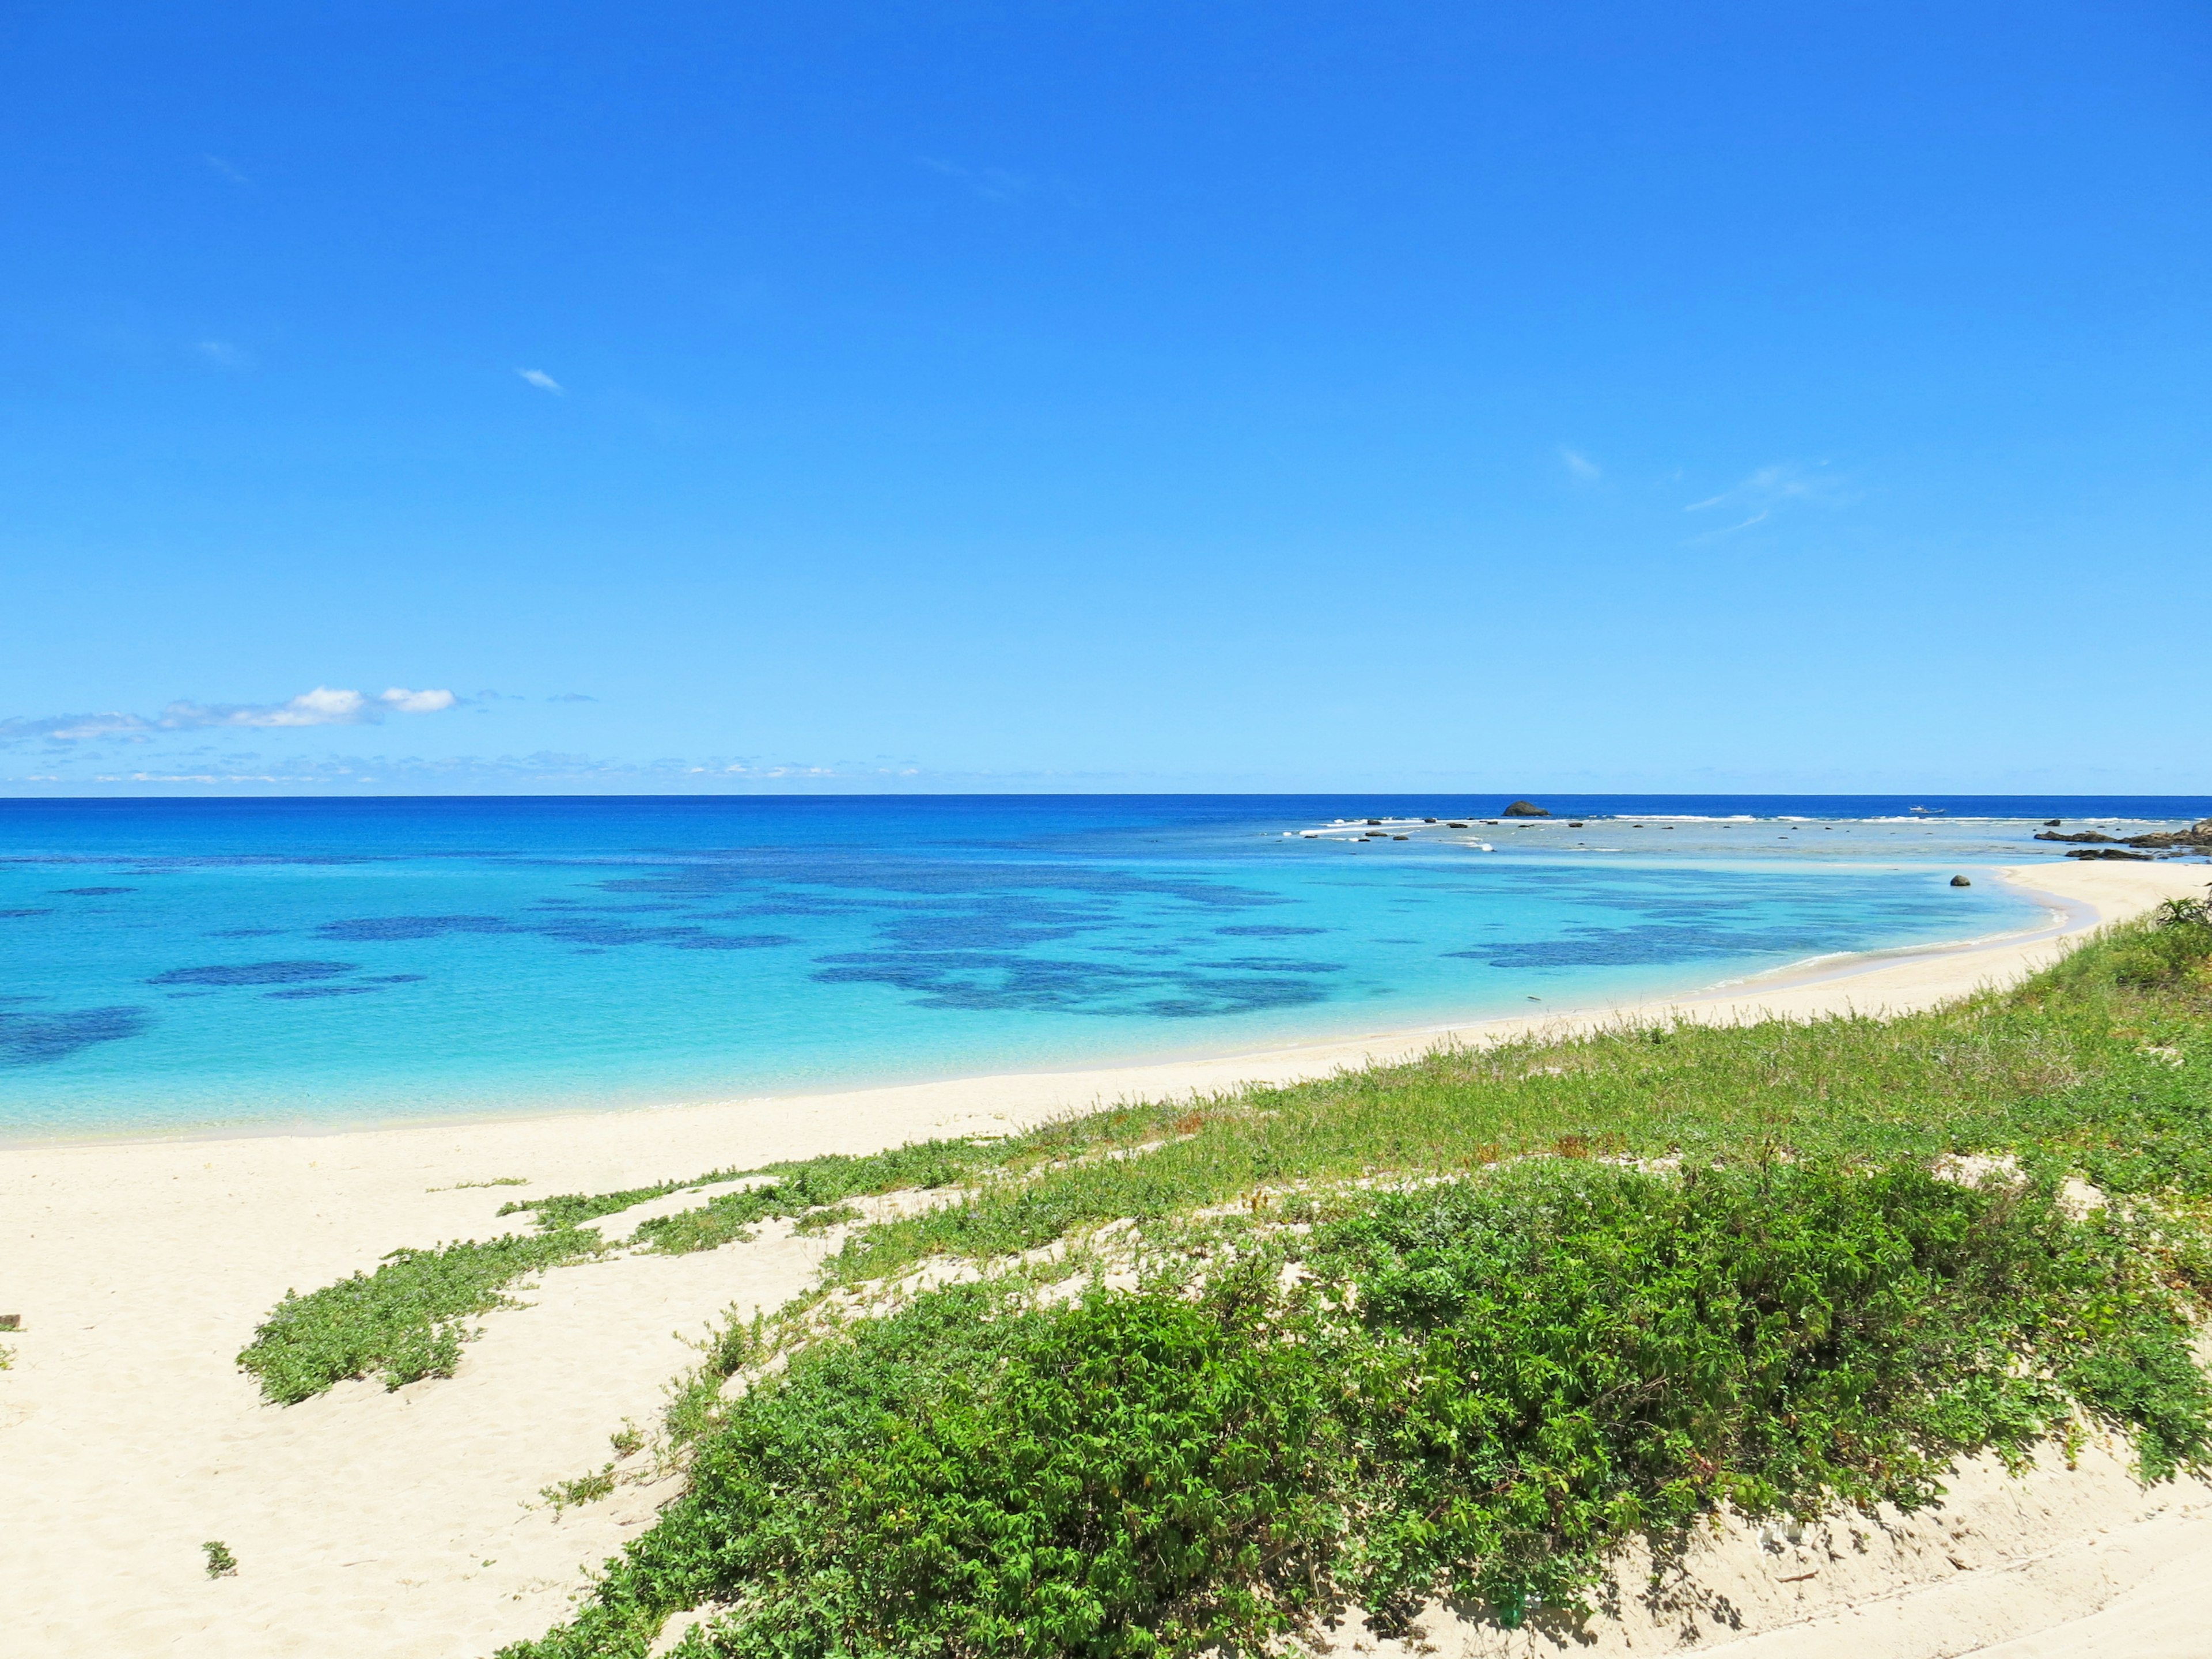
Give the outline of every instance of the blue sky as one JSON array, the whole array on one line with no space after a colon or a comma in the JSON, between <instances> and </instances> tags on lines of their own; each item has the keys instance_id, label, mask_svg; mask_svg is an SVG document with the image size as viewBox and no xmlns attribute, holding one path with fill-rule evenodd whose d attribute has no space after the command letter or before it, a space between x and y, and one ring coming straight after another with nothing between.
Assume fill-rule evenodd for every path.
<instances>
[{"instance_id":1,"label":"blue sky","mask_svg":"<svg viewBox=\"0 0 2212 1659\"><path fill-rule=\"evenodd\" d=\"M2212 742L2201 698L2211 605L2212 15L2195 4L966 4L26 3L1 17L0 507L0 791L1615 788L2206 791Z\"/></svg>"}]
</instances>

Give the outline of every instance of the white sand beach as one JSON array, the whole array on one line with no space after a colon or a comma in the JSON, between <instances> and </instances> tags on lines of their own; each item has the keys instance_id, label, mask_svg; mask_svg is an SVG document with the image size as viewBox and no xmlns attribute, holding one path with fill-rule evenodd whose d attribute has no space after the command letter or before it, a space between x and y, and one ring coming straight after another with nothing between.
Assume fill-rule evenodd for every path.
<instances>
[{"instance_id":1,"label":"white sand beach","mask_svg":"<svg viewBox=\"0 0 2212 1659\"><path fill-rule=\"evenodd\" d=\"M265 1404L234 1358L278 1297L336 1280L398 1247L504 1231L493 1212L517 1194L608 1189L714 1168L1019 1127L1094 1103L1288 1079L1460 1042L1636 1016L1710 1020L1912 1010L2016 978L2056 958L2074 934L2207 886L2200 862L2051 863L2005 872L2051 904L2051 927L2031 935L1807 969L1643 1008L1588 1010L1173 1065L978 1079L812 1097L331 1133L0 1149L0 1311L22 1316L0 1385L0 1443L10 1525L0 1565L8 1653L26 1656L380 1656L383 1659L466 1659L558 1621L586 1572L646 1524L674 1482L629 1480L611 1498L556 1516L537 1495L548 1483L599 1468L625 1419L650 1426L696 1336L729 1308L773 1307L799 1290L832 1242L766 1225L755 1243L681 1257L631 1255L549 1273L521 1309L492 1314L453 1376L390 1392L365 1381L288 1409ZM1919 1659L1977 1652L2008 1659L2201 1654L2212 1573L2212 1492L2192 1485L2142 1492L2105 1453L2073 1474L2046 1467L2023 1483L1971 1471L1954 1506L1878 1539L1869 1554L1731 1534L1699 1571L1731 1607L1624 1622L1593 1653L1725 1645L1750 1659ZM200 1545L222 1539L241 1564L235 1577L205 1577ZM1546 1637L1520 1632L1512 1651L1553 1651ZM527 1187L464 1186L518 1176Z\"/></svg>"}]
</instances>

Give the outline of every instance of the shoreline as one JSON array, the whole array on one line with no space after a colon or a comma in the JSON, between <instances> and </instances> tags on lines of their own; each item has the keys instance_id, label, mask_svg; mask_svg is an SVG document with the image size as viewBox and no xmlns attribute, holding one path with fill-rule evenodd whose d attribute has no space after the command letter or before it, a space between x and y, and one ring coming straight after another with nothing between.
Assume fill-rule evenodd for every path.
<instances>
[{"instance_id":1,"label":"shoreline","mask_svg":"<svg viewBox=\"0 0 2212 1659\"><path fill-rule=\"evenodd\" d=\"M668 1381L698 1363L695 1338L716 1321L773 1310L810 1285L836 1241L770 1222L744 1248L672 1256L626 1253L542 1274L517 1311L486 1316L453 1376L397 1389L356 1381L289 1408L267 1404L234 1358L281 1298L370 1268L397 1248L501 1234L503 1200L616 1188L828 1152L866 1152L930 1135L1001 1133L1115 1098L1213 1091L1416 1054L1443 1040L1484 1041L1642 1018L1902 1012L2013 979L2055 958L2083 931L2206 886L2203 865L2130 863L2036 867L2020 884L2055 901L2050 928L1771 982L1571 1015L1549 1014L1149 1067L975 1079L779 1100L319 1133L0 1148L0 1311L21 1316L0 1376L0 1443L23 1509L41 1520L0 1558L0 1594L27 1653L155 1652L276 1659L331 1652L451 1659L539 1634L565 1616L578 1575L621 1549L678 1489L666 1476L562 1515L542 1501L545 1488L606 1462L611 1431L657 1419ZM199 1550L222 1539L241 1563L238 1577L209 1581ZM2100 1605L2086 1589L2061 1599L2069 1618ZM2072 1529L2072 1485L2051 1492ZM1814 1659L1813 1650L1775 1646L1778 1659ZM1936 1659L1891 1648L1880 1659Z\"/></svg>"},{"instance_id":2,"label":"shoreline","mask_svg":"<svg viewBox=\"0 0 2212 1659\"><path fill-rule=\"evenodd\" d=\"M1504 1042L1524 1035L1593 1030L1620 1020L1758 1017L1817 1018L1837 1012L1906 1012L1974 988L1942 968L1971 960L1997 974L2025 975L2034 953L2152 908L2160 899L2203 886L2171 875L2202 866L2160 862L2141 870L2109 864L1969 866L2045 907L2046 925L1943 942L1822 955L1692 991L1662 992L1523 1014L1493 1014L1384 1028L1310 1041L1088 1066L966 1073L949 1078L616 1106L600 1103L332 1121L280 1121L259 1125L219 1123L163 1133L125 1127L112 1133L0 1138L0 1153L271 1141L331 1141L355 1136L439 1136L455 1130L517 1130L612 1119L665 1125L694 1115L800 1109L834 1103L871 1105L964 1090L998 1097L1027 1090L1050 1097L1054 1112L1146 1096L1212 1092L1243 1081L1285 1083L1358 1066L1413 1059L1439 1043ZM1862 1005L1804 994L1818 988L1864 981L1901 1000Z\"/></svg>"}]
</instances>

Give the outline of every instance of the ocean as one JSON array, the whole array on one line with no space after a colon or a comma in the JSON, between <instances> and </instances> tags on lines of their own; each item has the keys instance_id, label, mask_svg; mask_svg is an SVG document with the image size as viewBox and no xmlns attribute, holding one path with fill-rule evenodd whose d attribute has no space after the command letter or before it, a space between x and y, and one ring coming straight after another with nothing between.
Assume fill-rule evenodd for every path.
<instances>
[{"instance_id":1,"label":"ocean","mask_svg":"<svg viewBox=\"0 0 2212 1659\"><path fill-rule=\"evenodd\" d=\"M2083 825L2170 826L2212 811L2207 799L1545 797L1550 820L1498 819L1502 796L1091 796L36 800L0 801L0 1139L272 1130L731 1099L968 1075L1137 1062L1702 989L1826 955L1891 950L2035 927L2046 913L1984 872L2063 852L2031 836L2047 817Z\"/></svg>"}]
</instances>

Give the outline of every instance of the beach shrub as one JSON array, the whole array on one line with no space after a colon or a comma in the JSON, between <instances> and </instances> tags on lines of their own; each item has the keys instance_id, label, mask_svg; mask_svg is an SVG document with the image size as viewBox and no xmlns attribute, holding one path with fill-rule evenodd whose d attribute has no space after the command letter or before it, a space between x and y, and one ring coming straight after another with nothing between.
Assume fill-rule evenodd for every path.
<instances>
[{"instance_id":1,"label":"beach shrub","mask_svg":"<svg viewBox=\"0 0 2212 1659\"><path fill-rule=\"evenodd\" d=\"M775 1217L808 1217L810 1212L835 1208L851 1197L957 1185L999 1156L986 1142L930 1140L866 1155L833 1154L742 1170L731 1169L637 1188L597 1194L572 1194L503 1204L497 1215L534 1212L542 1231L567 1229L673 1193L748 1177L755 1177L754 1185L714 1197L705 1205L639 1224L633 1241L664 1254L690 1253L739 1241L760 1221ZM849 1218L811 1218L812 1225L835 1224Z\"/></svg>"},{"instance_id":2,"label":"beach shrub","mask_svg":"<svg viewBox=\"0 0 2212 1659\"><path fill-rule=\"evenodd\" d=\"M858 1215L857 1210L838 1214L848 1199L904 1189L924 1190L959 1185L991 1161L991 1152L969 1142L929 1141L907 1144L872 1156L830 1155L798 1163L766 1166L757 1173L775 1176L773 1182L718 1195L704 1206L640 1224L633 1240L663 1254L681 1254L716 1248L744 1237L757 1223L773 1217L799 1217L805 1227L834 1224Z\"/></svg>"},{"instance_id":3,"label":"beach shrub","mask_svg":"<svg viewBox=\"0 0 2212 1659\"><path fill-rule=\"evenodd\" d=\"M290 1291L260 1326L236 1363L256 1376L266 1399L289 1405L323 1392L337 1381L380 1375L389 1389L423 1378L452 1375L471 1317L511 1304L506 1288L532 1272L587 1258L606 1249L596 1233L574 1229L393 1251L372 1274L360 1273L303 1296Z\"/></svg>"},{"instance_id":4,"label":"beach shrub","mask_svg":"<svg viewBox=\"0 0 2212 1659\"><path fill-rule=\"evenodd\" d=\"M1354 1601L1395 1630L1432 1593L1475 1597L1504 1624L1581 1604L1609 1549L1638 1533L1668 1542L1714 1508L1808 1515L1837 1502L1924 1504L1957 1455L1989 1449L2015 1458L2079 1414L2132 1432L2148 1479L2204 1460L2208 1389L2189 1358L2189 1326L2143 1240L2117 1216L2070 1221L2047 1184L1966 1188L1916 1168L1881 1171L1847 1163L1747 1165L1659 1177L1589 1161L1541 1160L1413 1192L1330 1200L1306 1238L1249 1221L1182 1255L1142 1287L1051 1304L1006 1281L945 1288L813 1344L728 1407L696 1452L690 1492L617 1560L577 1620L505 1659L605 1659L642 1654L667 1613L711 1601L726 1609L676 1650L688 1658L983 1653L1127 1656L1256 1650Z\"/></svg>"},{"instance_id":5,"label":"beach shrub","mask_svg":"<svg viewBox=\"0 0 2212 1659\"><path fill-rule=\"evenodd\" d=\"M235 1557L225 1543L221 1540L208 1540L202 1545L204 1560L205 1576L211 1579L236 1575L239 1565Z\"/></svg>"},{"instance_id":6,"label":"beach shrub","mask_svg":"<svg viewBox=\"0 0 2212 1659\"><path fill-rule=\"evenodd\" d=\"M1595 1166L1551 1167L1387 1198L1322 1230L1310 1263L1323 1281L1353 1285L1363 1338L1334 1352L1360 1402L1358 1438L1372 1449L1348 1584L1355 1597L1395 1625L1441 1589L1485 1601L1510 1625L1534 1607L1573 1607L1608 1551L1634 1532L1674 1539L1714 1509L1809 1517L1838 1504L1922 1507L1959 1455L1990 1449L2015 1461L2077 1412L2134 1434L2144 1477L2160 1480L2205 1459L2212 1394L2191 1359L2189 1322L2129 1228L2069 1223L2050 1190L1966 1189L1919 1170L1775 1164L1687 1171L1673 1182Z\"/></svg>"},{"instance_id":7,"label":"beach shrub","mask_svg":"<svg viewBox=\"0 0 2212 1659\"><path fill-rule=\"evenodd\" d=\"M2129 936L2116 963L2116 977L2123 985L2163 986L2187 980L2197 980L2212 988L2206 969L2212 966L2212 907L2204 900L2168 900L2155 915L2153 924Z\"/></svg>"},{"instance_id":8,"label":"beach shrub","mask_svg":"<svg viewBox=\"0 0 2212 1659\"><path fill-rule=\"evenodd\" d=\"M720 1171L687 1180L670 1180L641 1187L591 1194L568 1194L528 1200L512 1200L501 1205L495 1215L501 1218L513 1214L533 1213L541 1231L560 1231L689 1188L732 1177L735 1172Z\"/></svg>"},{"instance_id":9,"label":"beach shrub","mask_svg":"<svg viewBox=\"0 0 2212 1659\"><path fill-rule=\"evenodd\" d=\"M556 1520L566 1508L583 1505L611 1495L615 1487L614 1465L611 1462L601 1468L580 1476L553 1483L541 1489L539 1496L552 1507Z\"/></svg>"}]
</instances>

